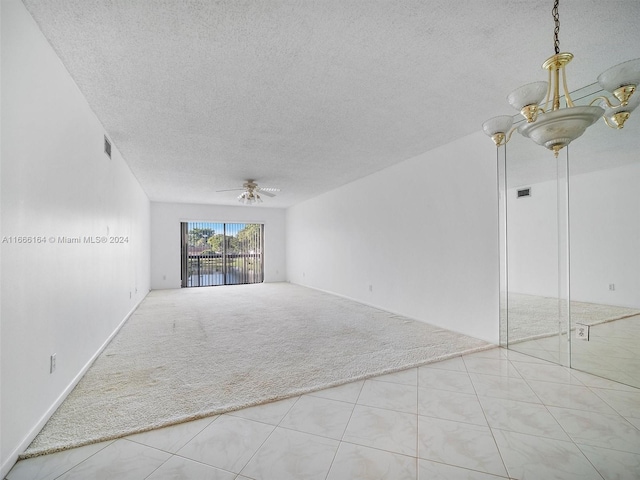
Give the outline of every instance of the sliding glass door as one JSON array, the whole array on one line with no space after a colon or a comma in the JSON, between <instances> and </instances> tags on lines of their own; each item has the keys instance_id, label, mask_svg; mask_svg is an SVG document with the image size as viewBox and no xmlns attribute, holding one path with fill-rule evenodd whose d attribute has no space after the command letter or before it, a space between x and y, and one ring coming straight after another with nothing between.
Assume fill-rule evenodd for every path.
<instances>
[{"instance_id":1,"label":"sliding glass door","mask_svg":"<svg viewBox=\"0 0 640 480\"><path fill-rule=\"evenodd\" d=\"M206 222L182 222L181 227L181 243L182 287L210 286L240 284L259 283L264 280L263 263L263 224Z\"/></svg>"}]
</instances>

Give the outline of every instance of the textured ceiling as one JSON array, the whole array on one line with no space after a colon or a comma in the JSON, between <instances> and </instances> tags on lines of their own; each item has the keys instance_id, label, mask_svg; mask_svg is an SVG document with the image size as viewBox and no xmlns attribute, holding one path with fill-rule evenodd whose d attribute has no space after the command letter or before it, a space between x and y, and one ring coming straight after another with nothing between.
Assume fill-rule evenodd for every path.
<instances>
[{"instance_id":1,"label":"textured ceiling","mask_svg":"<svg viewBox=\"0 0 640 480\"><path fill-rule=\"evenodd\" d=\"M240 186L247 179L255 179L260 185L282 188L277 197L265 199L264 206L287 207L479 130L483 121L494 115L513 113L505 99L508 92L525 83L547 79L539 65L553 53L552 1L350 0L181 0L23 0L152 201L238 205L233 192L215 192ZM571 90L594 82L601 70L640 55L640 0L562 0L560 7L560 50L574 52L575 58L567 70Z\"/></svg>"}]
</instances>

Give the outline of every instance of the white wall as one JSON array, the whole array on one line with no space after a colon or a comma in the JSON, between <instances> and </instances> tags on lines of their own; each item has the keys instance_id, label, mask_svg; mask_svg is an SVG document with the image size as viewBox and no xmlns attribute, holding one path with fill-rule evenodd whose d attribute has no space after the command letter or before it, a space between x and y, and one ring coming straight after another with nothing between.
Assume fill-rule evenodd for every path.
<instances>
[{"instance_id":1,"label":"white wall","mask_svg":"<svg viewBox=\"0 0 640 480\"><path fill-rule=\"evenodd\" d=\"M180 253L180 222L187 222L263 223L264 225L264 282L277 282L286 280L285 233L285 210L261 207L225 206L163 203L152 202L151 207L151 289L181 288Z\"/></svg>"},{"instance_id":2,"label":"white wall","mask_svg":"<svg viewBox=\"0 0 640 480\"><path fill-rule=\"evenodd\" d=\"M495 146L479 132L292 207L287 210L287 274L289 281L338 294L368 304L498 344L498 270L497 179Z\"/></svg>"},{"instance_id":3,"label":"white wall","mask_svg":"<svg viewBox=\"0 0 640 480\"><path fill-rule=\"evenodd\" d=\"M2 161L1 198L2 202L1 335L1 477L5 475L21 451L27 446L103 345L149 290L149 201L115 147L111 160L103 152L104 130L74 83L24 7L18 0L1 0L2 54ZM128 237L128 244L85 244L84 236ZM36 236L46 238L46 243L17 244L10 237ZM81 237L81 244L59 244L58 237ZM57 370L49 374L50 355L57 353Z\"/></svg>"},{"instance_id":4,"label":"white wall","mask_svg":"<svg viewBox=\"0 0 640 480\"><path fill-rule=\"evenodd\" d=\"M640 190L640 163L571 176L569 192L571 291L572 300L594 303L640 308ZM511 292L558 297L558 237L557 214L557 182L554 180L531 185L531 197L516 199L516 189L509 189L508 194L509 287ZM615 284L615 290L609 290L609 284Z\"/></svg>"}]
</instances>

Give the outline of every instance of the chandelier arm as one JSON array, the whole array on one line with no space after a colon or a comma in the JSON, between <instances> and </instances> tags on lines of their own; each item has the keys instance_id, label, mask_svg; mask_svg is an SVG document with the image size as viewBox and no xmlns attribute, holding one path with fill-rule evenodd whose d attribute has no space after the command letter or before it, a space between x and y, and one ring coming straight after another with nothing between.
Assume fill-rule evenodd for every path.
<instances>
[{"instance_id":1,"label":"chandelier arm","mask_svg":"<svg viewBox=\"0 0 640 480\"><path fill-rule=\"evenodd\" d=\"M601 100L605 102L609 108L618 108L624 105L621 103L618 105L613 105L607 96L600 96L595 98L588 105L592 106L597 102Z\"/></svg>"},{"instance_id":2,"label":"chandelier arm","mask_svg":"<svg viewBox=\"0 0 640 480\"><path fill-rule=\"evenodd\" d=\"M569 91L567 86L566 77L565 67L564 65L561 67L562 73L563 86L565 94L565 99L567 107L574 107L574 104L570 96Z\"/></svg>"},{"instance_id":3,"label":"chandelier arm","mask_svg":"<svg viewBox=\"0 0 640 480\"><path fill-rule=\"evenodd\" d=\"M546 108L548 108L551 96L551 89L552 91L551 84L552 86L551 80L552 82L551 70L549 70L548 77L548 83L546 100L545 101L543 111L548 109Z\"/></svg>"},{"instance_id":4,"label":"chandelier arm","mask_svg":"<svg viewBox=\"0 0 640 480\"><path fill-rule=\"evenodd\" d=\"M517 129L517 127L515 127L510 130L508 134L506 133L497 133L492 136L492 138L497 148L507 144L510 140L513 134Z\"/></svg>"},{"instance_id":5,"label":"chandelier arm","mask_svg":"<svg viewBox=\"0 0 640 480\"><path fill-rule=\"evenodd\" d=\"M553 95L552 110L556 110L560 109L560 69L551 67L550 71L553 75Z\"/></svg>"}]
</instances>

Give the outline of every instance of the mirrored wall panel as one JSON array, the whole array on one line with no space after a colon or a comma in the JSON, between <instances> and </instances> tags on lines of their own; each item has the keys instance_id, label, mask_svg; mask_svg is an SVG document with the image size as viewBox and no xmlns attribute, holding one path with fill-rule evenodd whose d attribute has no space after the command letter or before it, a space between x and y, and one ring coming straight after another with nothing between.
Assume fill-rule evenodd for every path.
<instances>
[{"instance_id":1,"label":"mirrored wall panel","mask_svg":"<svg viewBox=\"0 0 640 480\"><path fill-rule=\"evenodd\" d=\"M621 130L612 130L602 122L595 125L569 149L570 277L572 343L571 348L571 367L640 388L640 112L635 111Z\"/></svg>"},{"instance_id":2,"label":"mirrored wall panel","mask_svg":"<svg viewBox=\"0 0 640 480\"><path fill-rule=\"evenodd\" d=\"M515 133L498 160L500 201L501 277L501 343L514 350L640 388L640 114L635 113L621 130L613 130L600 121L555 158L552 153ZM577 104L587 104L602 93L592 85L573 95Z\"/></svg>"},{"instance_id":3,"label":"mirrored wall panel","mask_svg":"<svg viewBox=\"0 0 640 480\"><path fill-rule=\"evenodd\" d=\"M514 350L565 365L569 363L567 333L568 327L566 254L563 243L567 229L566 206L566 176L567 160L566 151L561 152L557 160L553 154L516 133L507 146L505 173L507 276L508 280L507 297L507 325L508 347Z\"/></svg>"}]
</instances>

